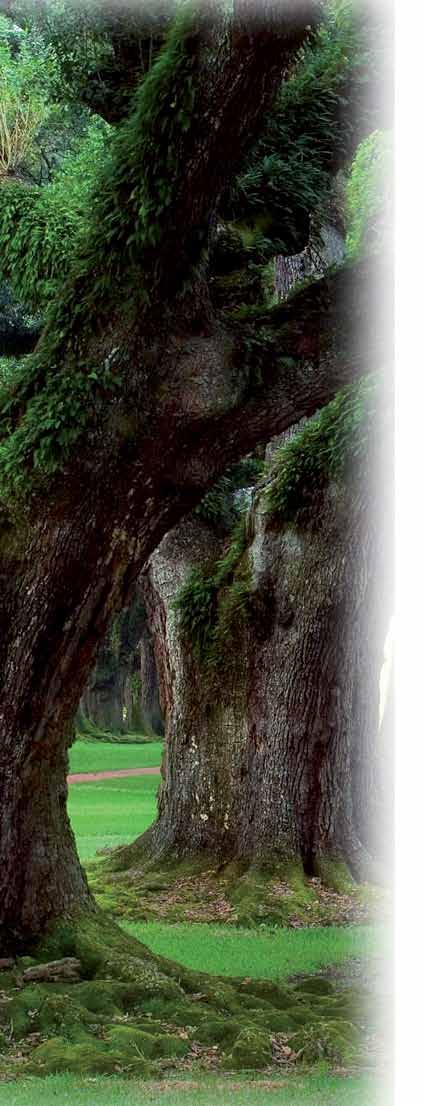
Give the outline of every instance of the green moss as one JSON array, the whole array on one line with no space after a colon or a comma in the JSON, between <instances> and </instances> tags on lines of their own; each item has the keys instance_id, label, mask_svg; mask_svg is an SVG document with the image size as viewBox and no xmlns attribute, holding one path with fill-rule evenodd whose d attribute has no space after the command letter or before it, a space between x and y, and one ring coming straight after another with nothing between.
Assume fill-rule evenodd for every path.
<instances>
[{"instance_id":1,"label":"green moss","mask_svg":"<svg viewBox=\"0 0 426 1106\"><path fill-rule=\"evenodd\" d=\"M319 977L309 977L294 985L294 992L304 994L321 996L334 994L334 988L329 980Z\"/></svg>"},{"instance_id":2,"label":"green moss","mask_svg":"<svg viewBox=\"0 0 426 1106\"><path fill-rule=\"evenodd\" d=\"M254 979L247 982L243 981L238 983L238 988L242 995L247 996L253 996L257 999L266 1000L270 1005L280 1009L287 1009L291 1000L292 993L290 989L277 984L270 980L264 980Z\"/></svg>"},{"instance_id":3,"label":"green moss","mask_svg":"<svg viewBox=\"0 0 426 1106\"><path fill-rule=\"evenodd\" d=\"M224 644L237 624L244 618L250 593L250 576L244 556L247 544L247 515L243 514L238 520L231 534L226 552L211 569L194 568L190 573L186 582L181 588L174 602L174 607L178 614L180 629L191 643L194 654L200 662L213 669L218 667L223 653Z\"/></svg>"},{"instance_id":4,"label":"green moss","mask_svg":"<svg viewBox=\"0 0 426 1106\"><path fill-rule=\"evenodd\" d=\"M240 1021L229 1017L223 1018L206 1018L197 1029L194 1034L198 1043L211 1045L218 1044L225 1047L233 1044L241 1032L241 1025Z\"/></svg>"},{"instance_id":5,"label":"green moss","mask_svg":"<svg viewBox=\"0 0 426 1106\"><path fill-rule=\"evenodd\" d=\"M128 989L125 983L119 983L107 982L103 980L91 980L91 981L76 985L73 992L82 1006L92 1013L103 1017L120 1015L122 1011L125 997Z\"/></svg>"},{"instance_id":6,"label":"green moss","mask_svg":"<svg viewBox=\"0 0 426 1106\"><path fill-rule=\"evenodd\" d=\"M84 1032L84 1027L90 1025L93 1021L93 1014L81 1004L75 1000L72 994L50 994L46 988L43 1003L32 1020L32 1028L50 1036L59 1036L72 1040L79 1040Z\"/></svg>"},{"instance_id":7,"label":"green moss","mask_svg":"<svg viewBox=\"0 0 426 1106\"><path fill-rule=\"evenodd\" d=\"M133 1026L122 1025L118 1026L111 1026L108 1031L106 1040L111 1046L113 1052L118 1053L124 1059L133 1059L138 1053L147 1058L166 1058L182 1056L186 1055L190 1047L189 1042L175 1035L160 1033L150 1033Z\"/></svg>"},{"instance_id":8,"label":"green moss","mask_svg":"<svg viewBox=\"0 0 426 1106\"><path fill-rule=\"evenodd\" d=\"M263 1030L252 1027L242 1031L237 1038L231 1050L221 1061L221 1067L226 1070L259 1069L267 1067L272 1061L271 1036Z\"/></svg>"},{"instance_id":9,"label":"green moss","mask_svg":"<svg viewBox=\"0 0 426 1106\"><path fill-rule=\"evenodd\" d=\"M365 465L368 445L374 420L377 415L377 383L374 375L369 375L342 391L296 435L276 451L271 466L271 481L265 493L265 502L270 513L278 516L281 522L290 522L298 518L301 510L308 507L314 495L333 479L345 479Z\"/></svg>"},{"instance_id":10,"label":"green moss","mask_svg":"<svg viewBox=\"0 0 426 1106\"><path fill-rule=\"evenodd\" d=\"M288 1010L279 1012L269 1011L263 1011L256 1015L256 1021L259 1025L273 1033L291 1033L295 1031L301 1023L297 1016L300 1012L296 1010L296 1018L293 1017L291 1006Z\"/></svg>"},{"instance_id":11,"label":"green moss","mask_svg":"<svg viewBox=\"0 0 426 1106\"><path fill-rule=\"evenodd\" d=\"M30 1064L27 1068L28 1073L39 1074L47 1074L64 1071L76 1072L80 1074L111 1074L118 1072L131 1065L136 1068L139 1075L149 1074L150 1069L145 1059L137 1054L136 1049L131 1060L120 1052L109 1049L107 1044L92 1037L85 1043L76 1043L72 1044L60 1037L56 1037L39 1046L33 1051Z\"/></svg>"},{"instance_id":12,"label":"green moss","mask_svg":"<svg viewBox=\"0 0 426 1106\"><path fill-rule=\"evenodd\" d=\"M299 1030L291 1039L291 1047L296 1052L298 1060L307 1063L314 1063L323 1060L344 1065L354 1059L359 1047L359 1032L351 1022L331 1020L320 1023L316 1023Z\"/></svg>"},{"instance_id":13,"label":"green moss","mask_svg":"<svg viewBox=\"0 0 426 1106\"><path fill-rule=\"evenodd\" d=\"M253 865L245 871L229 889L229 898L238 915L239 924L250 926L260 922L272 924L284 924L295 915L308 918L316 896L304 876L302 865L298 862L273 860L269 863L266 857L264 861ZM278 881L286 886L287 890L285 896L280 896L275 893L275 886Z\"/></svg>"},{"instance_id":14,"label":"green moss","mask_svg":"<svg viewBox=\"0 0 426 1106\"><path fill-rule=\"evenodd\" d=\"M346 864L342 861L329 858L319 858L316 862L316 873L322 881L324 885L337 892L345 894L350 892L354 889L355 883Z\"/></svg>"},{"instance_id":15,"label":"green moss","mask_svg":"<svg viewBox=\"0 0 426 1106\"><path fill-rule=\"evenodd\" d=\"M8 998L8 1002L0 1004L0 1024L11 1027L15 1038L19 1040L25 1036L33 1030L33 1020L42 1006L45 996L43 988L39 985L33 985L19 992L10 992ZM5 981L2 979L3 987Z\"/></svg>"}]
</instances>

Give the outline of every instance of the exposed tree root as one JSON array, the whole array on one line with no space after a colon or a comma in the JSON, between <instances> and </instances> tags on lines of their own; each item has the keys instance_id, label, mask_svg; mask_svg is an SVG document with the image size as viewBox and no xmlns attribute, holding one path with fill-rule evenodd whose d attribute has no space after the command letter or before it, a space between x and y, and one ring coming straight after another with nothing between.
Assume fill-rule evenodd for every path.
<instances>
[{"instance_id":1,"label":"exposed tree root","mask_svg":"<svg viewBox=\"0 0 426 1106\"><path fill-rule=\"evenodd\" d=\"M168 857L154 863L142 849L137 850L135 844L115 850L100 863L92 863L88 870L91 887L101 905L116 916L138 921L157 919L171 921L212 922L225 921L230 924L250 926L260 923L291 926L359 923L370 921L376 906L383 903L383 892L372 885L355 883L343 862L324 858L315 876L307 877L301 863L266 858L255 863L235 861L220 865L215 858L201 855L184 860Z\"/></svg>"},{"instance_id":2,"label":"exposed tree root","mask_svg":"<svg viewBox=\"0 0 426 1106\"><path fill-rule=\"evenodd\" d=\"M116 1073L158 1078L167 1069L214 1067L221 1070L258 1069L310 1061L320 1056L334 1063L353 1061L358 1050L363 1016L362 994L336 992L331 984L319 979L283 987L270 981L216 977L193 971L158 956L119 929L112 921L100 913L62 921L29 957L19 957L12 968L0 972L0 1075L44 1075L65 1070L83 1073ZM25 982L22 974L27 968L66 957L75 957L80 963L80 981Z\"/></svg>"}]
</instances>

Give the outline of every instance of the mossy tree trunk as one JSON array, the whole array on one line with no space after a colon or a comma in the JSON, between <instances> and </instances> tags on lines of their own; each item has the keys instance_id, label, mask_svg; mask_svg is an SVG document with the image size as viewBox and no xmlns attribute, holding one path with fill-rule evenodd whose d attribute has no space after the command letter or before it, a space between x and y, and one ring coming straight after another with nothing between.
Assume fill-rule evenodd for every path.
<instances>
[{"instance_id":1,"label":"mossy tree trunk","mask_svg":"<svg viewBox=\"0 0 426 1106\"><path fill-rule=\"evenodd\" d=\"M328 401L342 385L363 371L374 354L367 338L378 335L364 326L370 294L363 265L314 284L277 313L260 313L267 353L258 350L260 319L250 319L234 330L214 316L202 276L195 274L212 212L272 101L288 59L304 37L309 19L303 5L283 14L280 4L266 7L254 29L244 24L244 4L234 33L226 41L207 18L171 46L173 65L154 65L130 125L118 137L96 210L103 213L87 243L82 241L73 269L7 413L2 507L0 668L4 679L0 697L0 933L3 948L36 938L56 918L93 905L77 858L66 812L66 767L70 728L100 643L114 614L129 602L142 566L163 537L231 462ZM171 194L158 222L155 248L137 221L140 211L134 183L142 178L145 200L158 208L159 188L136 143L158 142L161 108L176 91L175 54L191 72L193 109L177 138ZM95 256L108 259L113 288L93 270ZM150 295L129 304L129 290L148 286ZM205 68L216 46L220 64ZM83 416L84 427L76 445L75 433ZM191 283L191 295L182 291L184 281ZM133 249L139 234L145 246ZM116 237L110 232L120 216Z\"/></svg>"},{"instance_id":2,"label":"mossy tree trunk","mask_svg":"<svg viewBox=\"0 0 426 1106\"><path fill-rule=\"evenodd\" d=\"M379 683L390 598L388 552L383 514L371 514L374 498L364 479L330 484L318 491L294 521L283 525L267 505L267 492L259 491L249 518L244 570L251 587L241 614L232 624L215 669L199 658L181 629L173 603L192 566L209 569L219 551L210 530L194 517L167 536L150 561L146 575L145 601L154 636L167 731L157 823L116 859L125 866L142 850L146 857L188 857L206 853L222 863L232 858L248 863L296 864L308 875L322 874L329 883L341 865L357 879L380 877L371 829L379 808Z\"/></svg>"},{"instance_id":3,"label":"mossy tree trunk","mask_svg":"<svg viewBox=\"0 0 426 1106\"><path fill-rule=\"evenodd\" d=\"M151 558L144 576L144 598L154 640L166 739L158 804L158 820L135 846L142 847L151 856L182 856L200 853L217 856L232 852L232 834L235 829L235 817L233 791L247 723L244 668L241 663L243 641L239 642L239 655L231 656L219 689L212 694L211 681L180 632L174 601L192 566L207 567L220 555L224 541L198 517L185 520L166 537Z\"/></svg>"}]
</instances>

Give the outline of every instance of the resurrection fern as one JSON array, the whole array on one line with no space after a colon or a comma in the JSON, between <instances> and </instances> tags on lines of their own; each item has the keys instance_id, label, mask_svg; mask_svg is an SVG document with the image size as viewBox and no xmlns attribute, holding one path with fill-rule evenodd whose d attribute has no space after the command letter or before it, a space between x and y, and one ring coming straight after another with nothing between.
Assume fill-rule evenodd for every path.
<instances>
[{"instance_id":1,"label":"resurrection fern","mask_svg":"<svg viewBox=\"0 0 426 1106\"><path fill-rule=\"evenodd\" d=\"M351 4L329 4L326 20L319 27L312 42L302 47L292 71L282 87L280 94L256 147L230 193L228 214L237 221L237 227L247 223L270 238L280 238L287 247L280 252L295 253L300 247L300 234L305 235L313 215L328 206L332 177L338 165L344 163L353 148L354 114L354 100L361 95L365 76L367 45ZM356 121L358 128L362 123L359 112Z\"/></svg>"},{"instance_id":2,"label":"resurrection fern","mask_svg":"<svg viewBox=\"0 0 426 1106\"><path fill-rule=\"evenodd\" d=\"M389 233L391 222L390 214L392 179L392 154L391 137L389 132L375 131L360 143L353 161L347 185L347 219L348 225L346 243L347 255L352 258L358 258L367 249L377 252L383 249L386 233Z\"/></svg>"},{"instance_id":3,"label":"resurrection fern","mask_svg":"<svg viewBox=\"0 0 426 1106\"><path fill-rule=\"evenodd\" d=\"M227 551L216 563L211 570L197 567L192 569L187 580L180 590L174 602L174 608L177 613L181 632L190 640L195 657L201 662L212 668L217 666L223 651L223 642L229 634L235 619L244 613L249 592L249 583L247 579L239 578L237 571L247 545L247 513L241 515L232 533Z\"/></svg>"},{"instance_id":4,"label":"resurrection fern","mask_svg":"<svg viewBox=\"0 0 426 1106\"><path fill-rule=\"evenodd\" d=\"M118 374L108 360L100 367L87 361L87 338L109 318L115 302L117 285L133 311L148 303L162 274L158 263L160 240L166 229L168 209L183 176L178 154L181 137L189 126L194 97L193 78L198 30L197 17L186 4L181 10L164 49L136 95L134 113L115 131L90 201L91 209L87 233L78 235L78 245L63 288L49 312L45 331L35 354L26 360L17 381L0 404L0 434L6 438L0 449L0 488L5 496L21 494L35 481L35 471L44 478L63 468L77 442L84 436L93 412L106 394L120 383ZM30 220L33 198L30 193L20 198L10 193L9 228L13 229L14 202L25 205L25 216ZM145 271L145 282L141 287L140 272Z\"/></svg>"},{"instance_id":5,"label":"resurrection fern","mask_svg":"<svg viewBox=\"0 0 426 1106\"><path fill-rule=\"evenodd\" d=\"M309 42L302 47L267 119L260 138L224 200L211 258L212 294L217 305L228 312L257 303L273 303L275 296L274 275L270 261L277 256L297 253L313 240L318 227L330 217L337 168L345 165L353 150L355 125L361 131L369 126L371 113L366 109L364 91L373 49L353 6L348 3L329 3L325 10L325 18Z\"/></svg>"},{"instance_id":6,"label":"resurrection fern","mask_svg":"<svg viewBox=\"0 0 426 1106\"><path fill-rule=\"evenodd\" d=\"M195 514L214 527L223 530L231 530L236 523L245 499L245 490L256 483L262 474L265 463L255 456L244 459L232 467L209 491L195 510Z\"/></svg>"},{"instance_id":7,"label":"resurrection fern","mask_svg":"<svg viewBox=\"0 0 426 1106\"><path fill-rule=\"evenodd\" d=\"M367 451L373 422L377 414L377 382L375 376L371 374L338 393L335 398L296 435L275 452L271 467L271 481L265 493L265 500L270 513L277 515L282 522L293 521L301 510L309 505L314 495L331 480L347 478L355 471L359 473L363 464L367 462Z\"/></svg>"}]
</instances>

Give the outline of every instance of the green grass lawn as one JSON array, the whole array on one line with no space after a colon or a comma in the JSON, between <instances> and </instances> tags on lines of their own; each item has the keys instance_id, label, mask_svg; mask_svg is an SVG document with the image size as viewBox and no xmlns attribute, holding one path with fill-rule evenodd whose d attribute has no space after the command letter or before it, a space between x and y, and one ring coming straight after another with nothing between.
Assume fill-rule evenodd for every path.
<instances>
[{"instance_id":1,"label":"green grass lawn","mask_svg":"<svg viewBox=\"0 0 426 1106\"><path fill-rule=\"evenodd\" d=\"M326 1075L310 1076L293 1075L288 1078L260 1078L256 1081L234 1076L227 1079L222 1075L198 1080L190 1079L186 1088L181 1078L174 1088L171 1078L164 1084L142 1083L135 1080L127 1081L117 1077L94 1077L90 1079L65 1074L0 1086L0 1103L6 1106L108 1106L374 1106L379 1100L376 1084L370 1077L331 1077Z\"/></svg>"},{"instance_id":2,"label":"green grass lawn","mask_svg":"<svg viewBox=\"0 0 426 1106\"><path fill-rule=\"evenodd\" d=\"M123 928L149 946L153 951L196 970L237 977L267 978L277 981L298 973L313 972L326 965L337 964L349 959L377 953L383 935L381 926L352 926L303 929L232 929L224 925L196 924L185 923L174 925L156 922L142 923L120 922Z\"/></svg>"},{"instance_id":3,"label":"green grass lawn","mask_svg":"<svg viewBox=\"0 0 426 1106\"><path fill-rule=\"evenodd\" d=\"M159 766L161 762L163 744L160 740L144 744L128 743L122 745L109 742L76 740L71 748L69 758L69 773L79 773L116 770L129 768L150 767Z\"/></svg>"},{"instance_id":4,"label":"green grass lawn","mask_svg":"<svg viewBox=\"0 0 426 1106\"><path fill-rule=\"evenodd\" d=\"M76 836L78 852L82 861L93 859L98 849L116 846L130 842L150 825L156 816L156 796L160 777L153 776L113 779L94 783L76 784L69 786L68 808L73 829Z\"/></svg>"}]
</instances>

